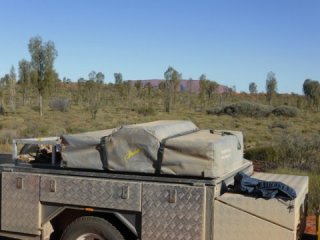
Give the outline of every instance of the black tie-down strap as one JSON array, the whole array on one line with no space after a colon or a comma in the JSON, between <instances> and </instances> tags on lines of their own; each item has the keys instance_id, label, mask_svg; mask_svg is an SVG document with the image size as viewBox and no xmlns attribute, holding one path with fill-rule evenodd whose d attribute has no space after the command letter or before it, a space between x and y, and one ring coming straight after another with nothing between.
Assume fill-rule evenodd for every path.
<instances>
[{"instance_id":1,"label":"black tie-down strap","mask_svg":"<svg viewBox=\"0 0 320 240\"><path fill-rule=\"evenodd\" d=\"M155 174L160 175L161 173L161 168L163 160L165 145L165 144L168 139L172 139L178 137L183 136L194 133L200 130L193 130L191 131L190 131L174 135L163 139L160 143L159 150L158 148L157 160L154 164L155 172Z\"/></svg>"}]
</instances>

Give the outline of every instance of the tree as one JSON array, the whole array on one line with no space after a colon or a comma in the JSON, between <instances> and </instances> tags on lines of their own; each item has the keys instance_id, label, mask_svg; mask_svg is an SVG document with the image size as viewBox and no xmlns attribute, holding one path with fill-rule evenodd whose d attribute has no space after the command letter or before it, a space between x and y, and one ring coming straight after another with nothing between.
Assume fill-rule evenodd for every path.
<instances>
[{"instance_id":1,"label":"tree","mask_svg":"<svg viewBox=\"0 0 320 240\"><path fill-rule=\"evenodd\" d=\"M257 94L257 84L255 82L251 82L249 85L249 90L250 94Z\"/></svg>"},{"instance_id":2,"label":"tree","mask_svg":"<svg viewBox=\"0 0 320 240\"><path fill-rule=\"evenodd\" d=\"M117 90L120 97L123 97L124 93L124 89L125 87L123 85L123 77L121 73L114 73L115 82L115 86Z\"/></svg>"},{"instance_id":3,"label":"tree","mask_svg":"<svg viewBox=\"0 0 320 240\"><path fill-rule=\"evenodd\" d=\"M104 76L101 72L97 73L95 71L91 71L88 76L89 80L85 82L85 97L88 104L88 109L91 113L91 117L94 121L96 118L96 116L99 109L101 107L103 95L103 86Z\"/></svg>"},{"instance_id":4,"label":"tree","mask_svg":"<svg viewBox=\"0 0 320 240\"><path fill-rule=\"evenodd\" d=\"M9 99L10 105L12 112L16 112L16 75L14 67L12 66L10 70L8 85L9 95Z\"/></svg>"},{"instance_id":5,"label":"tree","mask_svg":"<svg viewBox=\"0 0 320 240\"><path fill-rule=\"evenodd\" d=\"M151 99L152 95L152 86L151 82L147 82L147 85L146 83L145 88L147 89L147 93L148 103L150 107L151 105L151 101L152 97Z\"/></svg>"},{"instance_id":6,"label":"tree","mask_svg":"<svg viewBox=\"0 0 320 240\"><path fill-rule=\"evenodd\" d=\"M124 81L123 83L123 87L126 97L127 103L128 101L128 106L131 107L132 103L131 94L132 96L131 92L132 94L132 82L130 81Z\"/></svg>"},{"instance_id":7,"label":"tree","mask_svg":"<svg viewBox=\"0 0 320 240\"><path fill-rule=\"evenodd\" d=\"M54 44L52 41L44 42L42 41L41 37L37 36L30 39L28 46L31 57L31 63L32 67L36 74L36 80L35 85L38 92L39 98L39 112L40 116L43 116L43 96L46 90L48 89L55 79L56 75L57 75L54 70L54 61L58 54Z\"/></svg>"},{"instance_id":8,"label":"tree","mask_svg":"<svg viewBox=\"0 0 320 240\"><path fill-rule=\"evenodd\" d=\"M123 80L123 77L121 73L114 73L115 83L116 84L122 84Z\"/></svg>"},{"instance_id":9,"label":"tree","mask_svg":"<svg viewBox=\"0 0 320 240\"><path fill-rule=\"evenodd\" d=\"M217 82L208 80L205 74L202 74L199 78L200 92L199 97L200 95L201 102L203 107L205 107L207 102L211 100L213 95L216 91L219 85Z\"/></svg>"},{"instance_id":10,"label":"tree","mask_svg":"<svg viewBox=\"0 0 320 240\"><path fill-rule=\"evenodd\" d=\"M209 101L210 100L217 89L219 85L217 82L213 81L209 81L208 85L207 86L207 90L206 90Z\"/></svg>"},{"instance_id":11,"label":"tree","mask_svg":"<svg viewBox=\"0 0 320 240\"><path fill-rule=\"evenodd\" d=\"M207 94L206 96L206 91L208 87L209 80L207 78L205 74L202 74L199 78L199 88L200 86L199 96L201 103L201 107L204 108L206 107L206 102L207 102L206 98Z\"/></svg>"},{"instance_id":12,"label":"tree","mask_svg":"<svg viewBox=\"0 0 320 240\"><path fill-rule=\"evenodd\" d=\"M1 114L2 114L6 111L4 110L6 107L7 99L8 87L10 80L10 76L9 74L5 74L5 76L1 78L1 104L0 108L1 110Z\"/></svg>"},{"instance_id":13,"label":"tree","mask_svg":"<svg viewBox=\"0 0 320 240\"><path fill-rule=\"evenodd\" d=\"M275 74L271 71L267 74L266 85L267 102L268 101L270 105L272 100L273 96L277 93L277 82Z\"/></svg>"},{"instance_id":14,"label":"tree","mask_svg":"<svg viewBox=\"0 0 320 240\"><path fill-rule=\"evenodd\" d=\"M190 110L192 107L192 95L193 89L192 84L193 86L192 82L193 83L192 77L191 79L190 77L187 83L187 87L188 101L189 105L188 103Z\"/></svg>"},{"instance_id":15,"label":"tree","mask_svg":"<svg viewBox=\"0 0 320 240\"><path fill-rule=\"evenodd\" d=\"M141 80L137 80L136 82L135 80L134 87L135 87L137 92L137 95L140 99L141 96L142 82Z\"/></svg>"},{"instance_id":16,"label":"tree","mask_svg":"<svg viewBox=\"0 0 320 240\"><path fill-rule=\"evenodd\" d=\"M303 91L305 96L306 96L309 106L310 107L314 107L318 110L319 110L320 100L320 83L317 81L309 79L306 79L304 82L303 87Z\"/></svg>"},{"instance_id":17,"label":"tree","mask_svg":"<svg viewBox=\"0 0 320 240\"><path fill-rule=\"evenodd\" d=\"M102 72L98 72L96 75L96 81L99 83L104 83L105 77L103 73Z\"/></svg>"},{"instance_id":18,"label":"tree","mask_svg":"<svg viewBox=\"0 0 320 240\"><path fill-rule=\"evenodd\" d=\"M172 103L175 103L176 97L176 91L181 79L181 74L176 70L172 67L170 65L166 71L165 70L164 77L165 79L163 88L164 94L164 100L165 110L166 112L170 112Z\"/></svg>"},{"instance_id":19,"label":"tree","mask_svg":"<svg viewBox=\"0 0 320 240\"><path fill-rule=\"evenodd\" d=\"M23 105L24 106L29 94L31 86L31 64L27 60L23 59L20 61L19 62L19 79L18 83L20 86L22 91Z\"/></svg>"}]
</instances>

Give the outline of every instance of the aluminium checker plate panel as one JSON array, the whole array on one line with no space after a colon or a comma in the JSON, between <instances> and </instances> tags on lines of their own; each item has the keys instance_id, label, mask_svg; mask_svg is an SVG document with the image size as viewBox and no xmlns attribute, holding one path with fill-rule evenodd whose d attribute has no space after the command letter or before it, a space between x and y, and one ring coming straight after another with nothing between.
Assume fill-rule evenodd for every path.
<instances>
[{"instance_id":1,"label":"aluminium checker plate panel","mask_svg":"<svg viewBox=\"0 0 320 240\"><path fill-rule=\"evenodd\" d=\"M142 240L203 240L205 236L205 187L200 185L200 187L172 184L144 183L142 192Z\"/></svg>"},{"instance_id":2,"label":"aluminium checker plate panel","mask_svg":"<svg viewBox=\"0 0 320 240\"><path fill-rule=\"evenodd\" d=\"M94 207L132 211L141 211L141 183L129 181L112 180L77 177L55 176L50 176L42 175L40 183L40 202L56 203L88 207Z\"/></svg>"},{"instance_id":3,"label":"aluminium checker plate panel","mask_svg":"<svg viewBox=\"0 0 320 240\"><path fill-rule=\"evenodd\" d=\"M6 172L2 172L1 177L1 196L1 230L4 231L15 232L29 234L39 235L40 233L39 210L40 206L39 199L39 175L33 174L14 173Z\"/></svg>"}]
</instances>

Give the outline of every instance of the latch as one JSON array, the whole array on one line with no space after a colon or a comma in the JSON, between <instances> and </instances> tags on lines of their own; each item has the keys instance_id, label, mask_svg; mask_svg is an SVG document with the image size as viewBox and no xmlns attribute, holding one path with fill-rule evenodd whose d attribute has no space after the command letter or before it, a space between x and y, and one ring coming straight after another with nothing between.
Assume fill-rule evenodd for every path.
<instances>
[{"instance_id":1,"label":"latch","mask_svg":"<svg viewBox=\"0 0 320 240\"><path fill-rule=\"evenodd\" d=\"M54 180L50 180L49 183L49 191L52 192L56 192L56 181Z\"/></svg>"},{"instance_id":2,"label":"latch","mask_svg":"<svg viewBox=\"0 0 320 240\"><path fill-rule=\"evenodd\" d=\"M129 197L129 186L122 186L122 191L121 198L124 199L128 199Z\"/></svg>"},{"instance_id":3,"label":"latch","mask_svg":"<svg viewBox=\"0 0 320 240\"><path fill-rule=\"evenodd\" d=\"M168 191L169 193L169 197L168 202L171 203L176 203L177 197L177 191L174 189L172 189Z\"/></svg>"},{"instance_id":4,"label":"latch","mask_svg":"<svg viewBox=\"0 0 320 240\"><path fill-rule=\"evenodd\" d=\"M22 177L17 177L16 182L16 188L18 189L22 189L23 187L23 181Z\"/></svg>"}]
</instances>

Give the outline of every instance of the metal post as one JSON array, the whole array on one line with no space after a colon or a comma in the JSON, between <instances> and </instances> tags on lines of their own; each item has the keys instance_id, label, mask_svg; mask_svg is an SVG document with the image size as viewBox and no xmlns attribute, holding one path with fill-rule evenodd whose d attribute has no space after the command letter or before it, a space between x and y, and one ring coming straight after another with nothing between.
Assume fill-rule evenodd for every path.
<instances>
[{"instance_id":1,"label":"metal post","mask_svg":"<svg viewBox=\"0 0 320 240\"><path fill-rule=\"evenodd\" d=\"M56 145L52 145L52 154L51 165L53 165L54 166L56 162L56 152L57 148Z\"/></svg>"},{"instance_id":2,"label":"metal post","mask_svg":"<svg viewBox=\"0 0 320 240\"><path fill-rule=\"evenodd\" d=\"M14 139L12 145L13 143L13 148L12 159L14 163L17 157L17 144L15 140Z\"/></svg>"}]
</instances>

